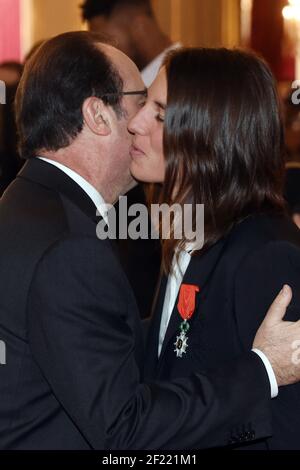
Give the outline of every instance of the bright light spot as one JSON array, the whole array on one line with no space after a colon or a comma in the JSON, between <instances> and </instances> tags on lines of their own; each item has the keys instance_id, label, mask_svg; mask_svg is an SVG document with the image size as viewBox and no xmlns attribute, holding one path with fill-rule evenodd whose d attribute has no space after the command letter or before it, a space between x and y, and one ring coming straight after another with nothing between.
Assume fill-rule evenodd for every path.
<instances>
[{"instance_id":1,"label":"bright light spot","mask_svg":"<svg viewBox=\"0 0 300 470\"><path fill-rule=\"evenodd\" d=\"M283 14L284 19L289 20L295 19L294 18L294 8L290 6L285 6L282 11L282 16Z\"/></svg>"},{"instance_id":2,"label":"bright light spot","mask_svg":"<svg viewBox=\"0 0 300 470\"><path fill-rule=\"evenodd\" d=\"M289 4L293 7L294 7L298 8L300 5L300 0L289 0Z\"/></svg>"}]
</instances>

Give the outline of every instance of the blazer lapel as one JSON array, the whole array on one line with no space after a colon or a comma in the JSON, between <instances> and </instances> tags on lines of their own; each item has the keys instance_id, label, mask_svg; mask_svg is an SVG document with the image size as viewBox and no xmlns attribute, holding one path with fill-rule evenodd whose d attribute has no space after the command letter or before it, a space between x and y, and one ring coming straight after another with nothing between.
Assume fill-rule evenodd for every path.
<instances>
[{"instance_id":1,"label":"blazer lapel","mask_svg":"<svg viewBox=\"0 0 300 470\"><path fill-rule=\"evenodd\" d=\"M222 254L225 247L225 239L222 239L201 256L199 255L192 256L191 260L183 279L182 284L192 284L196 285L200 288L200 292L197 294L195 312L197 312L204 287L208 282ZM183 321L179 313L177 306L178 305L179 293L178 294L165 336L159 360L159 366L162 361L167 348L169 347L176 348L169 342L174 341L175 334L179 333L179 327L182 321ZM157 339L159 335L160 321L156 331ZM175 351L174 356L175 358Z\"/></svg>"}]
</instances>

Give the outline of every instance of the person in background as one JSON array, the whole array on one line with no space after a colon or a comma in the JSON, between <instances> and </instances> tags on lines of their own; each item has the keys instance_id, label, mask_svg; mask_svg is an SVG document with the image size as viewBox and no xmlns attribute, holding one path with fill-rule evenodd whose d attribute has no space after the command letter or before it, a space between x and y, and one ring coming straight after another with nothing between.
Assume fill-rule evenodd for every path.
<instances>
[{"instance_id":1,"label":"person in background","mask_svg":"<svg viewBox=\"0 0 300 470\"><path fill-rule=\"evenodd\" d=\"M0 80L4 82L6 86L6 104L0 105L0 194L1 196L10 183L16 176L18 172L21 168L23 163L18 154L17 147L17 140L14 107L14 101L16 90L22 74L23 68L21 63L11 61L9 62L4 62L0 64Z\"/></svg>"},{"instance_id":2,"label":"person in background","mask_svg":"<svg viewBox=\"0 0 300 470\"><path fill-rule=\"evenodd\" d=\"M151 85L159 70L166 53L171 49L179 46L179 43L172 43L171 39L161 30L155 17L150 0L85 0L81 6L82 12L82 19L87 22L89 31L100 33L110 38L115 42L115 46L121 50L135 62L141 72L144 83L147 87Z\"/></svg>"},{"instance_id":3,"label":"person in background","mask_svg":"<svg viewBox=\"0 0 300 470\"><path fill-rule=\"evenodd\" d=\"M17 132L15 120L15 115L14 102L17 88L23 72L23 68L26 63L44 41L38 41L30 50L24 59L24 63L21 63L14 61L3 62L0 66L0 78L6 85L6 105L0 105L0 197L9 185L15 178L17 174L24 164L24 160L19 155L17 147Z\"/></svg>"}]
</instances>

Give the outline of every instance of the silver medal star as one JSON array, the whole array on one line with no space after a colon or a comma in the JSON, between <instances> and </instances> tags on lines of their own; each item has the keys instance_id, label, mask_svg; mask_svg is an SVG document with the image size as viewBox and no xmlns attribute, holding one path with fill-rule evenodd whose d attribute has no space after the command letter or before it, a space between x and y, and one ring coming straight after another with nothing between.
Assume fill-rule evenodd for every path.
<instances>
[{"instance_id":1,"label":"silver medal star","mask_svg":"<svg viewBox=\"0 0 300 470\"><path fill-rule=\"evenodd\" d=\"M183 331L179 336L177 336L175 344L174 342L175 347L174 352L176 352L176 356L182 358L182 354L186 353L186 350L188 346L187 342L188 338Z\"/></svg>"}]
</instances>

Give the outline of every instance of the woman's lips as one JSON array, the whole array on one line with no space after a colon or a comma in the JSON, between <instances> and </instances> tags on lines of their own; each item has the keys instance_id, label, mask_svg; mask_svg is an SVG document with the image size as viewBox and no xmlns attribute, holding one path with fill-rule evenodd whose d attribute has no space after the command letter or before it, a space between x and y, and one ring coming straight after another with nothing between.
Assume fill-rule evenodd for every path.
<instances>
[{"instance_id":1,"label":"woman's lips","mask_svg":"<svg viewBox=\"0 0 300 470\"><path fill-rule=\"evenodd\" d=\"M137 157L144 156L145 154L142 150L134 145L132 145L130 150L130 154L132 158Z\"/></svg>"}]
</instances>

